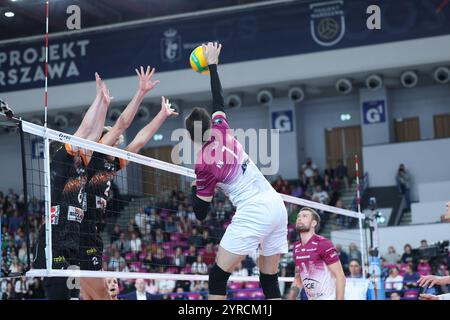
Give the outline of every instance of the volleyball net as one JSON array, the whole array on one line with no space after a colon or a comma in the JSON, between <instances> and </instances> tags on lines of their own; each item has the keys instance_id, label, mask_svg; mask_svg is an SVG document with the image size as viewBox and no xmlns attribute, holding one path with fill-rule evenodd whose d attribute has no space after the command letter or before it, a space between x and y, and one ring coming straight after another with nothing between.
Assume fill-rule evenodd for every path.
<instances>
[{"instance_id":1,"label":"volleyball net","mask_svg":"<svg viewBox=\"0 0 450 320\"><path fill-rule=\"evenodd\" d=\"M144 150L140 155L118 148L107 146L23 121L26 182L29 202L43 210L35 210L36 217L32 225L31 248L35 248L38 241L37 230L43 227L45 231L45 267L36 267L36 251L32 252L32 268L25 274L29 277L70 277L119 278L121 289L133 287L133 279L145 279L148 286L154 286L157 294L173 297L194 292L188 299L201 299L199 292L207 291L208 270L213 265L220 240L233 217L235 209L225 195L217 190L207 217L204 221L197 220L193 211L190 186L195 177L194 170L170 163L169 155L150 149ZM69 198L59 197L59 193L67 192L76 187L76 183L85 183L88 187L92 179L105 179L109 181L107 177L90 177L87 169L88 181L74 181L74 185L66 184L63 190L55 190L57 178L66 181L65 177L58 177L58 170L50 170L59 160L54 157L55 151L66 146L91 155L91 161L106 155L110 159L123 159L115 162L119 167L104 196L86 186L87 210L84 214L85 220L90 211L99 213L94 222L100 245L94 247L80 240L79 247L70 251L66 268L55 267L59 255L55 247L59 247L71 237L78 239L74 233L79 232L79 238L92 238L92 229L72 230L72 234L58 234L59 230L52 228L64 214L67 219L84 223L83 212L67 210ZM294 278L295 267L291 245L300 238L295 229L295 220L300 209L306 206L316 209L320 214L322 223L318 233L330 238L337 245L355 245L360 253L361 262L364 267L367 260L367 245L363 224L364 214L320 203L320 199L309 200L282 193L289 216L288 232L289 252L280 258L279 279L282 293L286 294ZM257 299L263 297L259 284L258 251L256 248L254 254L246 258L231 276L228 288L230 297L236 299ZM96 272L82 267L96 262L101 265ZM70 261L78 261L73 266Z\"/></svg>"}]
</instances>

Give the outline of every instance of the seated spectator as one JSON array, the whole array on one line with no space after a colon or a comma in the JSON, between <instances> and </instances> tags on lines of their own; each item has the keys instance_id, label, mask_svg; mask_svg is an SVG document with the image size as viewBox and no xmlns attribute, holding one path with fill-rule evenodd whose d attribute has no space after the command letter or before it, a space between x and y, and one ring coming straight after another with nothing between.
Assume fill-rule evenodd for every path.
<instances>
[{"instance_id":1,"label":"seated spectator","mask_svg":"<svg viewBox=\"0 0 450 320\"><path fill-rule=\"evenodd\" d=\"M157 228L155 232L155 242L159 245L163 244L165 241L164 235L161 228Z\"/></svg>"},{"instance_id":2,"label":"seated spectator","mask_svg":"<svg viewBox=\"0 0 450 320\"><path fill-rule=\"evenodd\" d=\"M24 300L26 297L29 289L29 285L28 281L26 277L21 277L20 279L16 279L15 285L15 289L16 299L19 300Z\"/></svg>"},{"instance_id":3,"label":"seated spectator","mask_svg":"<svg viewBox=\"0 0 450 320\"><path fill-rule=\"evenodd\" d=\"M399 293L397 292L392 292L390 296L390 300L401 300L401 297Z\"/></svg>"},{"instance_id":4,"label":"seated spectator","mask_svg":"<svg viewBox=\"0 0 450 320\"><path fill-rule=\"evenodd\" d=\"M349 273L348 278L362 278L362 272L361 263L356 259L351 259L349 263Z\"/></svg>"},{"instance_id":5,"label":"seated spectator","mask_svg":"<svg viewBox=\"0 0 450 320\"><path fill-rule=\"evenodd\" d=\"M382 257L381 256L380 261L381 277L384 282L389 275L389 268L387 266L386 260Z\"/></svg>"},{"instance_id":6,"label":"seated spectator","mask_svg":"<svg viewBox=\"0 0 450 320\"><path fill-rule=\"evenodd\" d=\"M162 280L157 280L156 283L159 289L159 293L162 294L172 293L175 287L175 280L165 279L160 279Z\"/></svg>"},{"instance_id":7,"label":"seated spectator","mask_svg":"<svg viewBox=\"0 0 450 320\"><path fill-rule=\"evenodd\" d=\"M323 204L328 204L329 202L329 196L327 192L321 189L323 188L319 185L316 185L314 193L312 195L313 201L316 201Z\"/></svg>"},{"instance_id":8,"label":"seated spectator","mask_svg":"<svg viewBox=\"0 0 450 320\"><path fill-rule=\"evenodd\" d=\"M335 248L339 256L340 261L344 270L345 273L347 269L348 270L349 265L349 261L347 253L344 251L343 250L341 245L340 244L336 244Z\"/></svg>"},{"instance_id":9,"label":"seated spectator","mask_svg":"<svg viewBox=\"0 0 450 320\"><path fill-rule=\"evenodd\" d=\"M173 262L172 264L180 268L180 269L186 266L186 257L183 255L181 247L177 247L173 258Z\"/></svg>"},{"instance_id":10,"label":"seated spectator","mask_svg":"<svg viewBox=\"0 0 450 320\"><path fill-rule=\"evenodd\" d=\"M151 251L148 251L145 257L142 262L142 266L149 272L153 272L155 271L153 259Z\"/></svg>"},{"instance_id":11,"label":"seated spectator","mask_svg":"<svg viewBox=\"0 0 450 320\"><path fill-rule=\"evenodd\" d=\"M140 253L142 249L142 243L141 239L137 237L135 233L133 232L131 235L130 244L130 248L131 252L136 253Z\"/></svg>"},{"instance_id":12,"label":"seated spectator","mask_svg":"<svg viewBox=\"0 0 450 320\"><path fill-rule=\"evenodd\" d=\"M419 249L424 249L428 248L428 245L427 240L424 239L420 241L420 245Z\"/></svg>"},{"instance_id":13,"label":"seated spectator","mask_svg":"<svg viewBox=\"0 0 450 320\"><path fill-rule=\"evenodd\" d=\"M450 202L449 200L446 204L446 213L440 216L441 220L441 222L450 222Z\"/></svg>"},{"instance_id":14,"label":"seated spectator","mask_svg":"<svg viewBox=\"0 0 450 320\"><path fill-rule=\"evenodd\" d=\"M430 275L432 270L432 269L427 259L420 259L418 264L417 267L417 271L419 275L423 276Z\"/></svg>"},{"instance_id":15,"label":"seated spectator","mask_svg":"<svg viewBox=\"0 0 450 320\"><path fill-rule=\"evenodd\" d=\"M117 271L119 270L119 266L121 263L125 263L125 259L121 256L120 251L115 251L112 258L110 258L108 265L108 270L111 271Z\"/></svg>"},{"instance_id":16,"label":"seated spectator","mask_svg":"<svg viewBox=\"0 0 450 320\"><path fill-rule=\"evenodd\" d=\"M176 217L179 218L183 217L184 219L187 216L186 211L185 212L183 204L179 204L177 208L177 210Z\"/></svg>"},{"instance_id":17,"label":"seated spectator","mask_svg":"<svg viewBox=\"0 0 450 320\"><path fill-rule=\"evenodd\" d=\"M189 248L188 255L187 253L186 260L186 264L192 266L192 265L197 259L197 251L195 246L193 245L192 244Z\"/></svg>"},{"instance_id":18,"label":"seated spectator","mask_svg":"<svg viewBox=\"0 0 450 320\"><path fill-rule=\"evenodd\" d=\"M276 190L274 191L280 192L285 183L284 182L283 178L281 177L283 176L278 175L276 180L272 183L272 187Z\"/></svg>"},{"instance_id":19,"label":"seated spectator","mask_svg":"<svg viewBox=\"0 0 450 320\"><path fill-rule=\"evenodd\" d=\"M120 239L121 229L120 231L120 227L117 223L114 227L113 231L112 231L110 239L110 243L114 243Z\"/></svg>"},{"instance_id":20,"label":"seated spectator","mask_svg":"<svg viewBox=\"0 0 450 320\"><path fill-rule=\"evenodd\" d=\"M386 290L390 290L401 291L403 288L403 278L399 273L399 269L396 267L390 269L388 278L386 279L385 284L385 288Z\"/></svg>"},{"instance_id":21,"label":"seated spectator","mask_svg":"<svg viewBox=\"0 0 450 320\"><path fill-rule=\"evenodd\" d=\"M177 223L178 222L175 222L171 214L167 217L167 221L165 223L165 232L170 233L175 233L179 231L179 227Z\"/></svg>"},{"instance_id":22,"label":"seated spectator","mask_svg":"<svg viewBox=\"0 0 450 320\"><path fill-rule=\"evenodd\" d=\"M150 293L152 295L156 295L159 291L159 289L154 279L151 279L146 285L146 292Z\"/></svg>"},{"instance_id":23,"label":"seated spectator","mask_svg":"<svg viewBox=\"0 0 450 320\"><path fill-rule=\"evenodd\" d=\"M236 265L235 269L232 273L232 276L236 276L241 277L248 276L248 270L242 267L242 263L240 261L240 263Z\"/></svg>"},{"instance_id":24,"label":"seated spectator","mask_svg":"<svg viewBox=\"0 0 450 320\"><path fill-rule=\"evenodd\" d=\"M153 262L156 267L164 267L169 265L170 263L169 258L165 256L164 250L160 247L158 247L155 255L153 258Z\"/></svg>"},{"instance_id":25,"label":"seated spectator","mask_svg":"<svg viewBox=\"0 0 450 320\"><path fill-rule=\"evenodd\" d=\"M383 257L388 265L393 265L399 263L400 259L401 259L400 255L396 253L396 251L395 247L391 246L389 246L388 249L388 251Z\"/></svg>"},{"instance_id":26,"label":"seated spectator","mask_svg":"<svg viewBox=\"0 0 450 320\"><path fill-rule=\"evenodd\" d=\"M361 261L361 253L358 249L358 248L355 243L350 243L349 247L348 256L350 260L355 259L359 261Z\"/></svg>"},{"instance_id":27,"label":"seated spectator","mask_svg":"<svg viewBox=\"0 0 450 320\"><path fill-rule=\"evenodd\" d=\"M203 262L203 259L201 255L200 254L197 258L196 262L193 263L191 267L191 270L193 274L207 274L208 272L208 268L205 262Z\"/></svg>"},{"instance_id":28,"label":"seated spectator","mask_svg":"<svg viewBox=\"0 0 450 320\"><path fill-rule=\"evenodd\" d=\"M340 160L339 159L338 164L335 170L335 175L337 180L344 183L346 190L350 189L349 188L348 170L346 166L344 164L342 160Z\"/></svg>"},{"instance_id":29,"label":"seated spectator","mask_svg":"<svg viewBox=\"0 0 450 320\"><path fill-rule=\"evenodd\" d=\"M188 300L188 297L183 293L185 292L183 288L182 287L178 287L175 292L177 293L177 294L173 296L173 300Z\"/></svg>"},{"instance_id":30,"label":"seated spectator","mask_svg":"<svg viewBox=\"0 0 450 320\"><path fill-rule=\"evenodd\" d=\"M295 197L302 198L304 195L304 190L301 184L295 184L294 187L291 192L291 195Z\"/></svg>"},{"instance_id":31,"label":"seated spectator","mask_svg":"<svg viewBox=\"0 0 450 320\"><path fill-rule=\"evenodd\" d=\"M247 255L242 262L242 264L243 268L247 269L248 273L248 274L253 275L252 271L255 266L255 261L248 255Z\"/></svg>"},{"instance_id":32,"label":"seated spectator","mask_svg":"<svg viewBox=\"0 0 450 320\"><path fill-rule=\"evenodd\" d=\"M198 229L194 227L193 229L192 227L192 233L189 237L187 241L189 245L193 245L197 247L198 247L202 246L203 242L202 238L198 233Z\"/></svg>"},{"instance_id":33,"label":"seated spectator","mask_svg":"<svg viewBox=\"0 0 450 320\"><path fill-rule=\"evenodd\" d=\"M307 158L307 159L306 163L302 165L300 173L300 177L302 181L302 183L306 185L310 179L314 179L314 178L317 174L317 165L314 163L313 163L311 158Z\"/></svg>"},{"instance_id":34,"label":"seated spectator","mask_svg":"<svg viewBox=\"0 0 450 320\"><path fill-rule=\"evenodd\" d=\"M211 242L206 245L204 254L203 255L203 260L206 264L208 267L213 264L214 264L216 257L216 253L214 252L213 243L212 244Z\"/></svg>"},{"instance_id":35,"label":"seated spectator","mask_svg":"<svg viewBox=\"0 0 450 320\"><path fill-rule=\"evenodd\" d=\"M124 231L120 233L120 238L114 243L120 252L120 253L124 254L131 251L130 242L126 239Z\"/></svg>"},{"instance_id":36,"label":"seated spectator","mask_svg":"<svg viewBox=\"0 0 450 320\"><path fill-rule=\"evenodd\" d=\"M406 264L413 262L412 248L410 244L406 244L404 247L404 252L400 260L401 263Z\"/></svg>"},{"instance_id":37,"label":"seated spectator","mask_svg":"<svg viewBox=\"0 0 450 320\"><path fill-rule=\"evenodd\" d=\"M403 276L403 280L405 288L414 288L418 287L417 281L419 280L420 276L418 273L414 272L413 265L412 263L409 263L406 268L406 272Z\"/></svg>"},{"instance_id":38,"label":"seated spectator","mask_svg":"<svg viewBox=\"0 0 450 320\"><path fill-rule=\"evenodd\" d=\"M149 234L150 230L150 221L148 215L145 213L144 208L141 208L139 213L136 214L135 218L135 222L138 227L139 231L142 236Z\"/></svg>"},{"instance_id":39,"label":"seated spectator","mask_svg":"<svg viewBox=\"0 0 450 320\"><path fill-rule=\"evenodd\" d=\"M7 282L7 284L5 292L3 293L2 300L16 300L17 298L16 294L13 287L12 282Z\"/></svg>"}]
</instances>

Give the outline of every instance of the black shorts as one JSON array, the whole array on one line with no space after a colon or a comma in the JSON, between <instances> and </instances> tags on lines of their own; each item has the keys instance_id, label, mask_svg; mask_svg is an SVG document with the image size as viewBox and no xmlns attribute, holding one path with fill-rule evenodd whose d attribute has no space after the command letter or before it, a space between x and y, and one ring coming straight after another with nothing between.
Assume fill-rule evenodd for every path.
<instances>
[{"instance_id":1,"label":"black shorts","mask_svg":"<svg viewBox=\"0 0 450 320\"><path fill-rule=\"evenodd\" d=\"M103 241L95 225L87 222L85 226L84 224L81 229L80 248L79 250L80 254L79 260L80 260L80 270L98 271L102 269L103 242Z\"/></svg>"}]
</instances>

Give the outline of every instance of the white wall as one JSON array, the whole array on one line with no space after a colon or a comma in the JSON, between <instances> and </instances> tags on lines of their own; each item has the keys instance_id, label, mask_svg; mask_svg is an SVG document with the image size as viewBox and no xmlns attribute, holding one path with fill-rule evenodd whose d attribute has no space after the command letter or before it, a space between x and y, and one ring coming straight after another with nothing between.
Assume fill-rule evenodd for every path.
<instances>
[{"instance_id":1,"label":"white wall","mask_svg":"<svg viewBox=\"0 0 450 320\"><path fill-rule=\"evenodd\" d=\"M307 100L296 106L297 119L298 141L299 162L304 163L307 157L311 157L318 166L321 171L325 169L326 165L326 151L325 132L327 128L343 127L350 126L360 125L360 117L359 99L358 95L351 95L347 96L338 96L330 98ZM342 113L347 113L351 115L351 120L343 122L339 119Z\"/></svg>"},{"instance_id":2,"label":"white wall","mask_svg":"<svg viewBox=\"0 0 450 320\"><path fill-rule=\"evenodd\" d=\"M379 229L379 241L381 255L387 252L387 248L392 245L396 248L397 253L402 254L404 245L409 243L414 248L419 247L421 239L426 239L429 244L444 240L450 240L449 228L450 230L450 224L446 223L438 223L436 224L406 226L388 227ZM335 245L338 243L342 245L344 249L348 250L348 246L351 242L355 242L360 247L358 242L354 240L359 235L358 230L346 230L342 231L331 231L331 239Z\"/></svg>"},{"instance_id":3,"label":"white wall","mask_svg":"<svg viewBox=\"0 0 450 320\"><path fill-rule=\"evenodd\" d=\"M450 85L434 85L434 86L414 88L413 90L409 89L398 89L389 91L390 113L393 119L398 118L404 118L420 116L420 121L421 139L430 139L434 138L434 124L433 119L434 115L450 113Z\"/></svg>"},{"instance_id":4,"label":"white wall","mask_svg":"<svg viewBox=\"0 0 450 320\"><path fill-rule=\"evenodd\" d=\"M419 200L424 202L435 201L440 201L444 203L450 200L450 181L438 181L440 182L420 183L418 186Z\"/></svg>"},{"instance_id":5,"label":"white wall","mask_svg":"<svg viewBox=\"0 0 450 320\"><path fill-rule=\"evenodd\" d=\"M450 138L444 139L412 142L398 143L385 145L369 146L363 147L363 158L365 171L369 172L369 183L371 187L378 187L395 185L395 176L400 163L404 163L413 178L412 195L412 200L418 200L418 184L428 182L445 181L450 180L450 172L449 168L450 158Z\"/></svg>"},{"instance_id":6,"label":"white wall","mask_svg":"<svg viewBox=\"0 0 450 320\"><path fill-rule=\"evenodd\" d=\"M418 65L447 62L450 55L450 35L441 36L353 48L334 50L277 58L257 60L223 65L220 72L224 89L240 89L247 86L261 86L279 82L300 82L307 79L337 76L393 68L405 68ZM169 97L187 94L196 94L209 91L209 81L208 77L195 76L190 69L160 73L156 76L161 82L152 94L156 97L163 95ZM71 108L90 105L94 95L95 87L92 82L53 87L49 87L49 109ZM43 100L42 89L33 89L6 93L2 95L5 100L16 107L15 112L20 113L39 111ZM128 77L110 80L106 79L112 94L118 102L129 101L136 87L135 74ZM179 79L190 79L183 81Z\"/></svg>"},{"instance_id":7,"label":"white wall","mask_svg":"<svg viewBox=\"0 0 450 320\"><path fill-rule=\"evenodd\" d=\"M411 211L412 223L414 224L439 222L441 215L445 214L445 201L435 201L433 202L425 202L413 203L411 207ZM448 192L449 198L450 200L450 192Z\"/></svg>"}]
</instances>

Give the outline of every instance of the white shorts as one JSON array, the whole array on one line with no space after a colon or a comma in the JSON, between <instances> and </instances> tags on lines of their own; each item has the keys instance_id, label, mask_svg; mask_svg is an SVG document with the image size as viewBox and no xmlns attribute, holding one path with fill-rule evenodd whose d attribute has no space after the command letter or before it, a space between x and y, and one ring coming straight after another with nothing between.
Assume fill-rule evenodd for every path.
<instances>
[{"instance_id":1,"label":"white shorts","mask_svg":"<svg viewBox=\"0 0 450 320\"><path fill-rule=\"evenodd\" d=\"M247 202L238 207L236 212L221 241L220 246L231 253L239 255L247 255L255 253L261 244L261 256L269 256L288 252L287 231L287 226L288 220L286 207L280 195L271 190L252 198Z\"/></svg>"}]
</instances>

